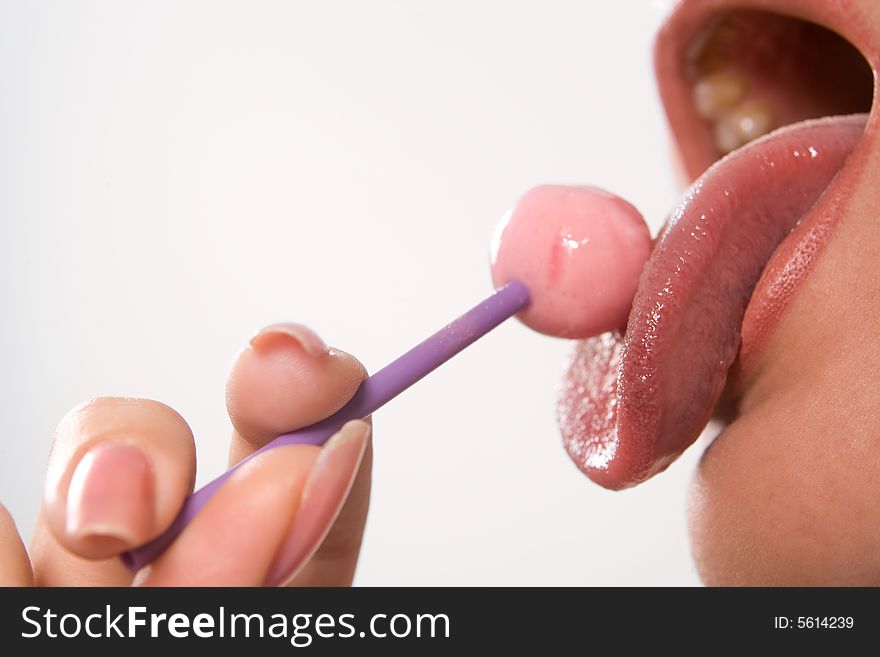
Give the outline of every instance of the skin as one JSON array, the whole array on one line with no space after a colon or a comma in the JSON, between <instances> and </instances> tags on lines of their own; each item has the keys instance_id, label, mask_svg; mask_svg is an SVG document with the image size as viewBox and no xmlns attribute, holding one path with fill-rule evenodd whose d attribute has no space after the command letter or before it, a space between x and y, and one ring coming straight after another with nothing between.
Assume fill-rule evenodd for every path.
<instances>
[{"instance_id":1,"label":"skin","mask_svg":"<svg viewBox=\"0 0 880 657\"><path fill-rule=\"evenodd\" d=\"M237 472L161 557L133 578L115 556L157 535L171 523L184 498L194 489L195 457L192 434L184 419L166 405L150 400L100 397L77 406L61 421L53 439L43 502L28 554L7 511L0 506L0 585L229 585L236 586L283 585L332 586L349 585L354 574L369 502L371 465L370 424L358 421L349 423L323 447L291 446L272 450L270 458L258 457ZM327 349L315 334L301 325L275 325L262 332L238 354L227 383L227 406L233 427L230 448L230 465L240 460L283 431L305 426L332 414L349 400L367 373L357 359L341 351ZM134 487L127 505L127 531L75 532L69 525L68 499L74 472L87 456L120 443L144 456L146 470L137 459L127 458L113 465L123 481L147 474L148 485Z\"/></svg>"},{"instance_id":2,"label":"skin","mask_svg":"<svg viewBox=\"0 0 880 657\"><path fill-rule=\"evenodd\" d=\"M729 424L706 451L693 478L688 510L692 550L701 578L709 585L792 584L880 585L880 421L880 398L873 383L880 368L880 345L875 338L880 310L880 270L880 144L875 142L832 240L738 386ZM61 422L54 438L44 502L28 555L8 513L0 506L0 585L129 585L133 580L113 556L163 531L193 484L194 466L192 435L184 420L167 406L148 400L95 399L76 408ZM243 585L279 584L347 585L353 578L369 500L371 452L367 424L351 422L344 437L321 448L299 446L280 449L241 470L153 566L138 574L136 584ZM303 341L283 331L270 331L241 352L230 374L227 405L233 426L229 462L237 462L279 432L300 427L331 414L353 395L365 371L357 360L343 352L319 353L310 334ZM134 538L99 535L72 536L65 523L66 501L72 473L85 454L102 443L123 440L141 450L152 468L153 486L144 488ZM872 0L851 0L875 43L880 43L880 6ZM223 553L210 549L224 539ZM230 518L237 519L234 533L229 531ZM288 400L303 400L291 408Z\"/></svg>"},{"instance_id":3,"label":"skin","mask_svg":"<svg viewBox=\"0 0 880 657\"><path fill-rule=\"evenodd\" d=\"M880 398L874 385L880 361L880 346L873 340L880 304L874 292L880 284L876 263L880 257L880 227L875 220L880 209L880 195L869 188L880 179L880 151L875 149L865 185L855 194L821 260L799 290L763 350L742 389L735 418L705 452L692 483L689 505L689 523L693 555L703 582L713 585L744 584L880 585L880 502L876 493L880 477Z\"/></svg>"}]
</instances>

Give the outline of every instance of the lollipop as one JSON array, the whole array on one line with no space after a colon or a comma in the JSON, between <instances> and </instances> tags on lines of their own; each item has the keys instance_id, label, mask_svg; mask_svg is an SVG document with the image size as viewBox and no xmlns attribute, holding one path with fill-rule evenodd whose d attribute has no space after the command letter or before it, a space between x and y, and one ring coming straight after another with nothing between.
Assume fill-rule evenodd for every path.
<instances>
[{"instance_id":1,"label":"lollipop","mask_svg":"<svg viewBox=\"0 0 880 657\"><path fill-rule=\"evenodd\" d=\"M650 233L639 212L627 201L597 188L544 185L529 190L504 217L496 230L491 243L492 279L497 288L517 279L528 286L532 301L518 316L528 326L539 332L558 337L583 338L599 334L625 325L641 270L651 251Z\"/></svg>"},{"instance_id":2,"label":"lollipop","mask_svg":"<svg viewBox=\"0 0 880 657\"><path fill-rule=\"evenodd\" d=\"M334 415L305 428L279 436L188 498L169 529L151 542L122 555L123 563L136 572L164 551L233 472L251 458L279 446L297 444L322 445L348 421L365 418L506 319L517 313L528 326L547 334L570 338L591 336L625 323L641 269L651 249L650 235L638 212L628 203L602 190L584 187L541 186L526 193L502 221L492 241L492 276L497 289L491 296L365 380L351 400Z\"/></svg>"}]
</instances>

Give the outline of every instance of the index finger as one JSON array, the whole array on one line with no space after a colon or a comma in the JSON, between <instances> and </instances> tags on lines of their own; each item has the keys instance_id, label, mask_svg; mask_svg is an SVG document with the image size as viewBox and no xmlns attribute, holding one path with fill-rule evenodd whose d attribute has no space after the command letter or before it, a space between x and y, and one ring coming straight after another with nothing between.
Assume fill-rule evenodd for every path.
<instances>
[{"instance_id":1,"label":"index finger","mask_svg":"<svg viewBox=\"0 0 880 657\"><path fill-rule=\"evenodd\" d=\"M226 395L227 407L234 429L230 453L230 463L236 463L280 434L298 429L328 417L344 406L355 393L366 375L366 370L357 359L343 351L329 347L310 329L300 324L285 323L272 325L259 332L237 356L228 380Z\"/></svg>"}]
</instances>

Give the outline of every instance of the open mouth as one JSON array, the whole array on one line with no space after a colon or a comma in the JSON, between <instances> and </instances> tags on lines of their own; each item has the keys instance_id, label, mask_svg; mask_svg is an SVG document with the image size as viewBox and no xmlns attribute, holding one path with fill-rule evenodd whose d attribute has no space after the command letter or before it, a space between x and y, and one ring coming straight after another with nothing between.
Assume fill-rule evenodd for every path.
<instances>
[{"instance_id":1,"label":"open mouth","mask_svg":"<svg viewBox=\"0 0 880 657\"><path fill-rule=\"evenodd\" d=\"M819 0L797 3L769 0L724 3L717 0L687 0L678 5L661 30L654 55L661 95L686 173L696 179L658 237L639 284L626 329L579 343L569 367L557 411L566 449L581 470L600 485L620 489L643 481L664 469L699 436L724 396L735 402L737 383L746 380L776 322L831 238L838 217L864 167L865 143L874 140L873 92L876 54L860 19L847 4Z\"/></svg>"}]
</instances>

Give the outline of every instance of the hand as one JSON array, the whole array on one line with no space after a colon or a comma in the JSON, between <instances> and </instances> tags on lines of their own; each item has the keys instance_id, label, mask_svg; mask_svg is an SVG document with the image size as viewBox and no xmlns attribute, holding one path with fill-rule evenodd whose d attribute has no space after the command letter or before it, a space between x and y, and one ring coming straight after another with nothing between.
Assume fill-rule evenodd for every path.
<instances>
[{"instance_id":1,"label":"hand","mask_svg":"<svg viewBox=\"0 0 880 657\"><path fill-rule=\"evenodd\" d=\"M134 578L116 556L161 534L170 524L194 486L195 454L192 433L183 418L170 408L155 401L126 398L98 398L74 408L60 423L53 439L42 506L28 556L8 512L0 505L0 585L102 586L130 585ZM371 472L370 423L356 420L345 425L323 448L301 445L275 448L245 464L228 480L164 554L136 575L135 585L350 585L355 571L369 501ZM367 372L353 356L327 347L310 329L293 323L264 328L237 357L227 384L227 407L233 426L229 464L235 464L276 436L323 419L341 408L354 394Z\"/></svg>"}]
</instances>

